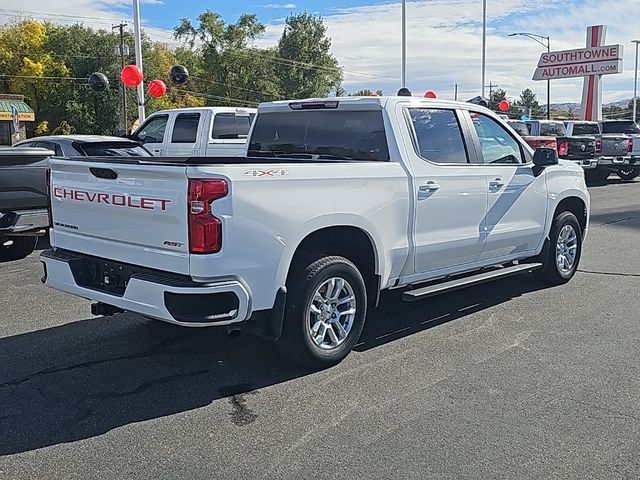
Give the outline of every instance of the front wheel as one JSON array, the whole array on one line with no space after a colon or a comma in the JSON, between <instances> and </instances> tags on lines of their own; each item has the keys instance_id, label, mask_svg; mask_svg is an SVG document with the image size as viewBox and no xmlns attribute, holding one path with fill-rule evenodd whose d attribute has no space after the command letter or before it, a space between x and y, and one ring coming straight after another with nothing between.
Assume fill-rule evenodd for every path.
<instances>
[{"instance_id":1,"label":"front wheel","mask_svg":"<svg viewBox=\"0 0 640 480\"><path fill-rule=\"evenodd\" d=\"M19 236L17 237L0 237L0 261L13 261L25 258L35 250L38 239L36 236Z\"/></svg>"},{"instance_id":2,"label":"front wheel","mask_svg":"<svg viewBox=\"0 0 640 480\"><path fill-rule=\"evenodd\" d=\"M564 212L557 215L553 223L549 237L542 255L543 268L534 272L535 277L546 283L557 285L567 283L576 273L581 256L582 246L582 230L576 216L570 212Z\"/></svg>"},{"instance_id":3,"label":"front wheel","mask_svg":"<svg viewBox=\"0 0 640 480\"><path fill-rule=\"evenodd\" d=\"M632 180L636 178L640 175L640 169L634 169L631 168L627 169L620 169L616 174L623 180L628 181Z\"/></svg>"},{"instance_id":4,"label":"front wheel","mask_svg":"<svg viewBox=\"0 0 640 480\"><path fill-rule=\"evenodd\" d=\"M357 342L364 326L367 307L367 294L364 280L356 266L346 258L337 256L327 256L299 266L293 271L288 284L288 297L282 336L276 343L277 350L290 361L314 368L325 368L338 363L348 355Z\"/></svg>"}]
</instances>

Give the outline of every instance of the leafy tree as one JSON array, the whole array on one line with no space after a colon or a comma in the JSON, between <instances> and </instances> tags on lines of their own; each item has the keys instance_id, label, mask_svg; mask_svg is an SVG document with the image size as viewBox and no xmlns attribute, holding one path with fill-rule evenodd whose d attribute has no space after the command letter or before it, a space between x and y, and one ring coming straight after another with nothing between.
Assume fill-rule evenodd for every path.
<instances>
[{"instance_id":1,"label":"leafy tree","mask_svg":"<svg viewBox=\"0 0 640 480\"><path fill-rule=\"evenodd\" d=\"M321 17L304 12L300 14L290 15L285 22L285 28L277 47L277 55L280 60L278 72L280 91L281 96L288 98L324 97L340 88L342 80L342 70L335 58L331 53L331 40L327 35L327 29Z\"/></svg>"},{"instance_id":2,"label":"leafy tree","mask_svg":"<svg viewBox=\"0 0 640 480\"><path fill-rule=\"evenodd\" d=\"M491 109L496 112L502 114L506 114L512 117L518 117L522 114L522 110L518 107L513 99L509 99L505 90L502 89L492 90L491 99ZM507 101L509 104L509 108L505 113L499 109L500 102Z\"/></svg>"},{"instance_id":3,"label":"leafy tree","mask_svg":"<svg viewBox=\"0 0 640 480\"><path fill-rule=\"evenodd\" d=\"M364 89L357 91L352 94L349 95L352 96L369 96L373 95L373 93L377 94L379 96L383 96L383 91L380 89L376 90L375 92L369 89Z\"/></svg>"},{"instance_id":4,"label":"leafy tree","mask_svg":"<svg viewBox=\"0 0 640 480\"><path fill-rule=\"evenodd\" d=\"M523 109L523 113L527 114L530 110L530 116L535 117L542 117L545 113L544 109L539 105L536 95L531 89L526 89L521 92L520 98L517 102L517 105Z\"/></svg>"}]
</instances>

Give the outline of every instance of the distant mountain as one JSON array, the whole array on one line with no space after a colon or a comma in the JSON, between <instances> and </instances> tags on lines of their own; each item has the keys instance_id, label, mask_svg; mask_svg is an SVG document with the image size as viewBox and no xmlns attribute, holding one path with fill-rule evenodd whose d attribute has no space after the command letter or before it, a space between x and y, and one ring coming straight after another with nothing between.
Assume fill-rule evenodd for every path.
<instances>
[{"instance_id":1,"label":"distant mountain","mask_svg":"<svg viewBox=\"0 0 640 480\"><path fill-rule=\"evenodd\" d=\"M581 104L577 103L556 103L551 105L552 110L564 111L574 113L578 113L581 109ZM625 99L615 102L608 103L603 105L605 107L615 106L621 108L627 108L632 99ZM541 105L542 107L546 109L546 105Z\"/></svg>"}]
</instances>

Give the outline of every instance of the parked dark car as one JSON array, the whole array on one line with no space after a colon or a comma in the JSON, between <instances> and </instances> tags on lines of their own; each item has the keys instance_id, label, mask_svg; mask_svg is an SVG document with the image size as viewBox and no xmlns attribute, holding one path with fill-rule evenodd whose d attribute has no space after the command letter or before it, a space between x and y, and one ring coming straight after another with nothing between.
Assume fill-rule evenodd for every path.
<instances>
[{"instance_id":1,"label":"parked dark car","mask_svg":"<svg viewBox=\"0 0 640 480\"><path fill-rule=\"evenodd\" d=\"M46 180L49 158L55 153L46 149L5 147L0 149L0 261L9 261L24 258L34 251L39 236L44 235L49 226L48 201Z\"/></svg>"},{"instance_id":2,"label":"parked dark car","mask_svg":"<svg viewBox=\"0 0 640 480\"><path fill-rule=\"evenodd\" d=\"M29 147L44 148L55 152L55 156L62 157L111 156L137 156L148 157L153 155L137 142L133 140L118 137L83 135L59 135L57 136L46 136L34 138L17 143L13 147Z\"/></svg>"}]
</instances>

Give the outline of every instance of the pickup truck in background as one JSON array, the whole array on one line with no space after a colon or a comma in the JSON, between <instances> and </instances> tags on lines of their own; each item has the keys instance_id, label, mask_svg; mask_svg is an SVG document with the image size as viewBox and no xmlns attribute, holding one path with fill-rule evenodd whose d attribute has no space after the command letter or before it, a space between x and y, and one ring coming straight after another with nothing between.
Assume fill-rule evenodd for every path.
<instances>
[{"instance_id":1,"label":"pickup truck in background","mask_svg":"<svg viewBox=\"0 0 640 480\"><path fill-rule=\"evenodd\" d=\"M633 142L631 138L624 134L601 134L600 125L596 122L584 121L566 121L565 124L567 137L580 137L595 138L596 142L596 156L597 164L596 168L589 171L587 175L598 181L605 181L611 173L618 173L621 169L629 168L631 157L630 158Z\"/></svg>"},{"instance_id":2,"label":"pickup truck in background","mask_svg":"<svg viewBox=\"0 0 640 480\"><path fill-rule=\"evenodd\" d=\"M47 286L95 301L92 313L107 316L124 310L187 327L223 326L231 334L246 331L274 340L278 350L292 361L315 367L326 367L342 360L359 340L368 310L376 307L382 290L403 288L403 300L412 301L520 273L532 272L549 285L567 283L577 270L588 225L590 202L582 169L571 162L559 161L555 149L533 150L490 110L473 104L404 97L353 97L273 102L261 105L251 131L246 157L206 158L92 158L51 160L52 248L40 255L45 267L44 281Z\"/></svg>"},{"instance_id":3,"label":"pickup truck in background","mask_svg":"<svg viewBox=\"0 0 640 480\"><path fill-rule=\"evenodd\" d=\"M138 142L146 148L155 156L181 157L196 156L218 157L239 156L243 155L251 123L257 110L249 108L223 107L203 107L201 108L188 108L159 111L149 116L143 124L127 137Z\"/></svg>"},{"instance_id":4,"label":"pickup truck in background","mask_svg":"<svg viewBox=\"0 0 640 480\"><path fill-rule=\"evenodd\" d=\"M632 149L630 153L630 157L629 166L625 166L619 169L616 173L622 180L632 180L640 175L640 126L635 122L631 120L606 120L601 122L601 131L605 134L622 134L626 135L632 139Z\"/></svg>"},{"instance_id":5,"label":"pickup truck in background","mask_svg":"<svg viewBox=\"0 0 640 480\"><path fill-rule=\"evenodd\" d=\"M596 137L568 136L563 122L551 120L528 120L526 122L530 135L535 135L552 136L556 138L558 155L560 159L569 160L579 165L585 170L591 170L597 168L596 149Z\"/></svg>"},{"instance_id":6,"label":"pickup truck in background","mask_svg":"<svg viewBox=\"0 0 640 480\"><path fill-rule=\"evenodd\" d=\"M55 153L46 149L9 147L0 149L0 262L18 260L26 257L35 250L38 237L45 234L49 226L48 203L46 180L49 158Z\"/></svg>"},{"instance_id":7,"label":"pickup truck in background","mask_svg":"<svg viewBox=\"0 0 640 480\"><path fill-rule=\"evenodd\" d=\"M551 136L533 136L529 134L529 129L524 121L520 120L509 119L507 122L525 141L530 146L534 149L541 148L552 148L557 150L557 142L555 137Z\"/></svg>"}]
</instances>

